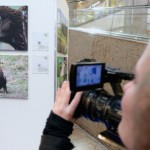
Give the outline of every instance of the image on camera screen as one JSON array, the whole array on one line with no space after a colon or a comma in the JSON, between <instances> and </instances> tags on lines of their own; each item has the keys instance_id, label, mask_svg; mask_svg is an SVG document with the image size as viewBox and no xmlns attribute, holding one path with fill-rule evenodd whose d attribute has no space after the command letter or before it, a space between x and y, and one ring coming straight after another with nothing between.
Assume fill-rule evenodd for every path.
<instances>
[{"instance_id":1,"label":"image on camera screen","mask_svg":"<svg viewBox=\"0 0 150 150\"><path fill-rule=\"evenodd\" d=\"M82 66L78 66L77 69L76 85L76 87L89 86L96 85L101 83L101 77L102 69L102 65L84 65Z\"/></svg>"}]
</instances>

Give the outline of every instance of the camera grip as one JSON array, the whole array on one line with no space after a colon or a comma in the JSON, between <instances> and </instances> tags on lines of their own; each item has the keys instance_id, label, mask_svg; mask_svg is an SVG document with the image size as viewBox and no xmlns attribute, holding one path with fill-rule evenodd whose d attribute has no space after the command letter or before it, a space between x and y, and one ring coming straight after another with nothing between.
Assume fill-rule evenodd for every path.
<instances>
[{"instance_id":1,"label":"camera grip","mask_svg":"<svg viewBox=\"0 0 150 150\"><path fill-rule=\"evenodd\" d=\"M80 117L81 117L81 112L80 105L78 105L75 112L73 116L73 118L77 118L76 119ZM71 92L70 100L70 104L71 102L74 98L76 94L76 92Z\"/></svg>"}]
</instances>

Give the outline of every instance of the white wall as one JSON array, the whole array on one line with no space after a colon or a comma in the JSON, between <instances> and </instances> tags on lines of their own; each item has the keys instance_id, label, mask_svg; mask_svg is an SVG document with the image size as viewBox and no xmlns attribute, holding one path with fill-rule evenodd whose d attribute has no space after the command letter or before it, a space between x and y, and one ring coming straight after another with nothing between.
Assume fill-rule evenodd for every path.
<instances>
[{"instance_id":1,"label":"white wall","mask_svg":"<svg viewBox=\"0 0 150 150\"><path fill-rule=\"evenodd\" d=\"M57 8L61 9L62 12L67 19L69 19L69 10L66 0L57 0Z\"/></svg>"},{"instance_id":2,"label":"white wall","mask_svg":"<svg viewBox=\"0 0 150 150\"><path fill-rule=\"evenodd\" d=\"M55 0L46 0L42 1L34 0L1 0L0 5L16 6L21 5L28 5L28 19L29 25L28 23L28 27L29 38L28 36L29 43L29 47L28 52L3 52L3 54L14 54L29 55L29 96L28 100L0 99L0 150L38 150L39 145L41 137L42 131L44 127L46 119L48 116L53 104L54 100L54 55L55 31L56 13ZM32 74L32 55L48 55L50 59L49 60L49 74ZM45 33L45 32L49 33L49 52L39 52L33 51L32 46L32 36L33 32L36 33Z\"/></svg>"}]
</instances>

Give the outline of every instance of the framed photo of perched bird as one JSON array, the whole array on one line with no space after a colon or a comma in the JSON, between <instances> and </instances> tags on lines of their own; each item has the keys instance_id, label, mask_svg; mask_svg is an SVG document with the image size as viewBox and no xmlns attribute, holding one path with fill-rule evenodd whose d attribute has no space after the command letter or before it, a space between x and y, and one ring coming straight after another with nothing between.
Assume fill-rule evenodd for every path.
<instances>
[{"instance_id":1,"label":"framed photo of perched bird","mask_svg":"<svg viewBox=\"0 0 150 150\"><path fill-rule=\"evenodd\" d=\"M24 55L0 55L0 100L1 98L14 99L28 99L28 56Z\"/></svg>"},{"instance_id":2,"label":"framed photo of perched bird","mask_svg":"<svg viewBox=\"0 0 150 150\"><path fill-rule=\"evenodd\" d=\"M8 51L12 50L17 51L27 51L28 49L28 6L0 6L0 51L4 51L8 50Z\"/></svg>"},{"instance_id":3,"label":"framed photo of perched bird","mask_svg":"<svg viewBox=\"0 0 150 150\"><path fill-rule=\"evenodd\" d=\"M58 55L61 55L66 56L68 53L68 21L60 9L58 9L57 12L57 51Z\"/></svg>"}]
</instances>

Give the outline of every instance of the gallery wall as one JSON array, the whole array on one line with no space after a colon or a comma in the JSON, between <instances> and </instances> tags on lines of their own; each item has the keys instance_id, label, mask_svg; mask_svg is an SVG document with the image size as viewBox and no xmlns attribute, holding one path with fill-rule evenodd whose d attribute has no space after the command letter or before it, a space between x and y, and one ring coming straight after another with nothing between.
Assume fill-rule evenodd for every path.
<instances>
[{"instance_id":1,"label":"gallery wall","mask_svg":"<svg viewBox=\"0 0 150 150\"><path fill-rule=\"evenodd\" d=\"M3 73L7 80L7 91L2 88L0 90L0 150L37 150L40 142L42 131L44 127L46 119L48 116L52 107L54 100L54 95L55 83L54 78L56 39L56 21L57 5L55 0L44 0L41 4L41 1L33 0L32 1L28 0L1 0L0 7L0 43L0 65L1 70L2 68ZM11 6L27 6L28 10L26 15L24 10L21 16L23 20L20 26L24 29L18 31L18 22L15 28L16 33L12 34L12 39L10 39L10 43L4 43L8 40L8 36L5 42L2 42L1 36L7 35L2 33L6 30L3 29L8 29L15 22L9 18L3 18L2 6L8 6L12 8ZM19 32L22 34L17 37L23 37L27 43L27 47L15 49L12 45L17 42L17 38L13 37ZM23 32L27 27L27 35Z\"/></svg>"},{"instance_id":2,"label":"gallery wall","mask_svg":"<svg viewBox=\"0 0 150 150\"><path fill-rule=\"evenodd\" d=\"M66 1L67 0L57 0L57 8L61 9L61 10L66 18L69 19L69 11L68 8L69 10L68 5Z\"/></svg>"}]
</instances>

